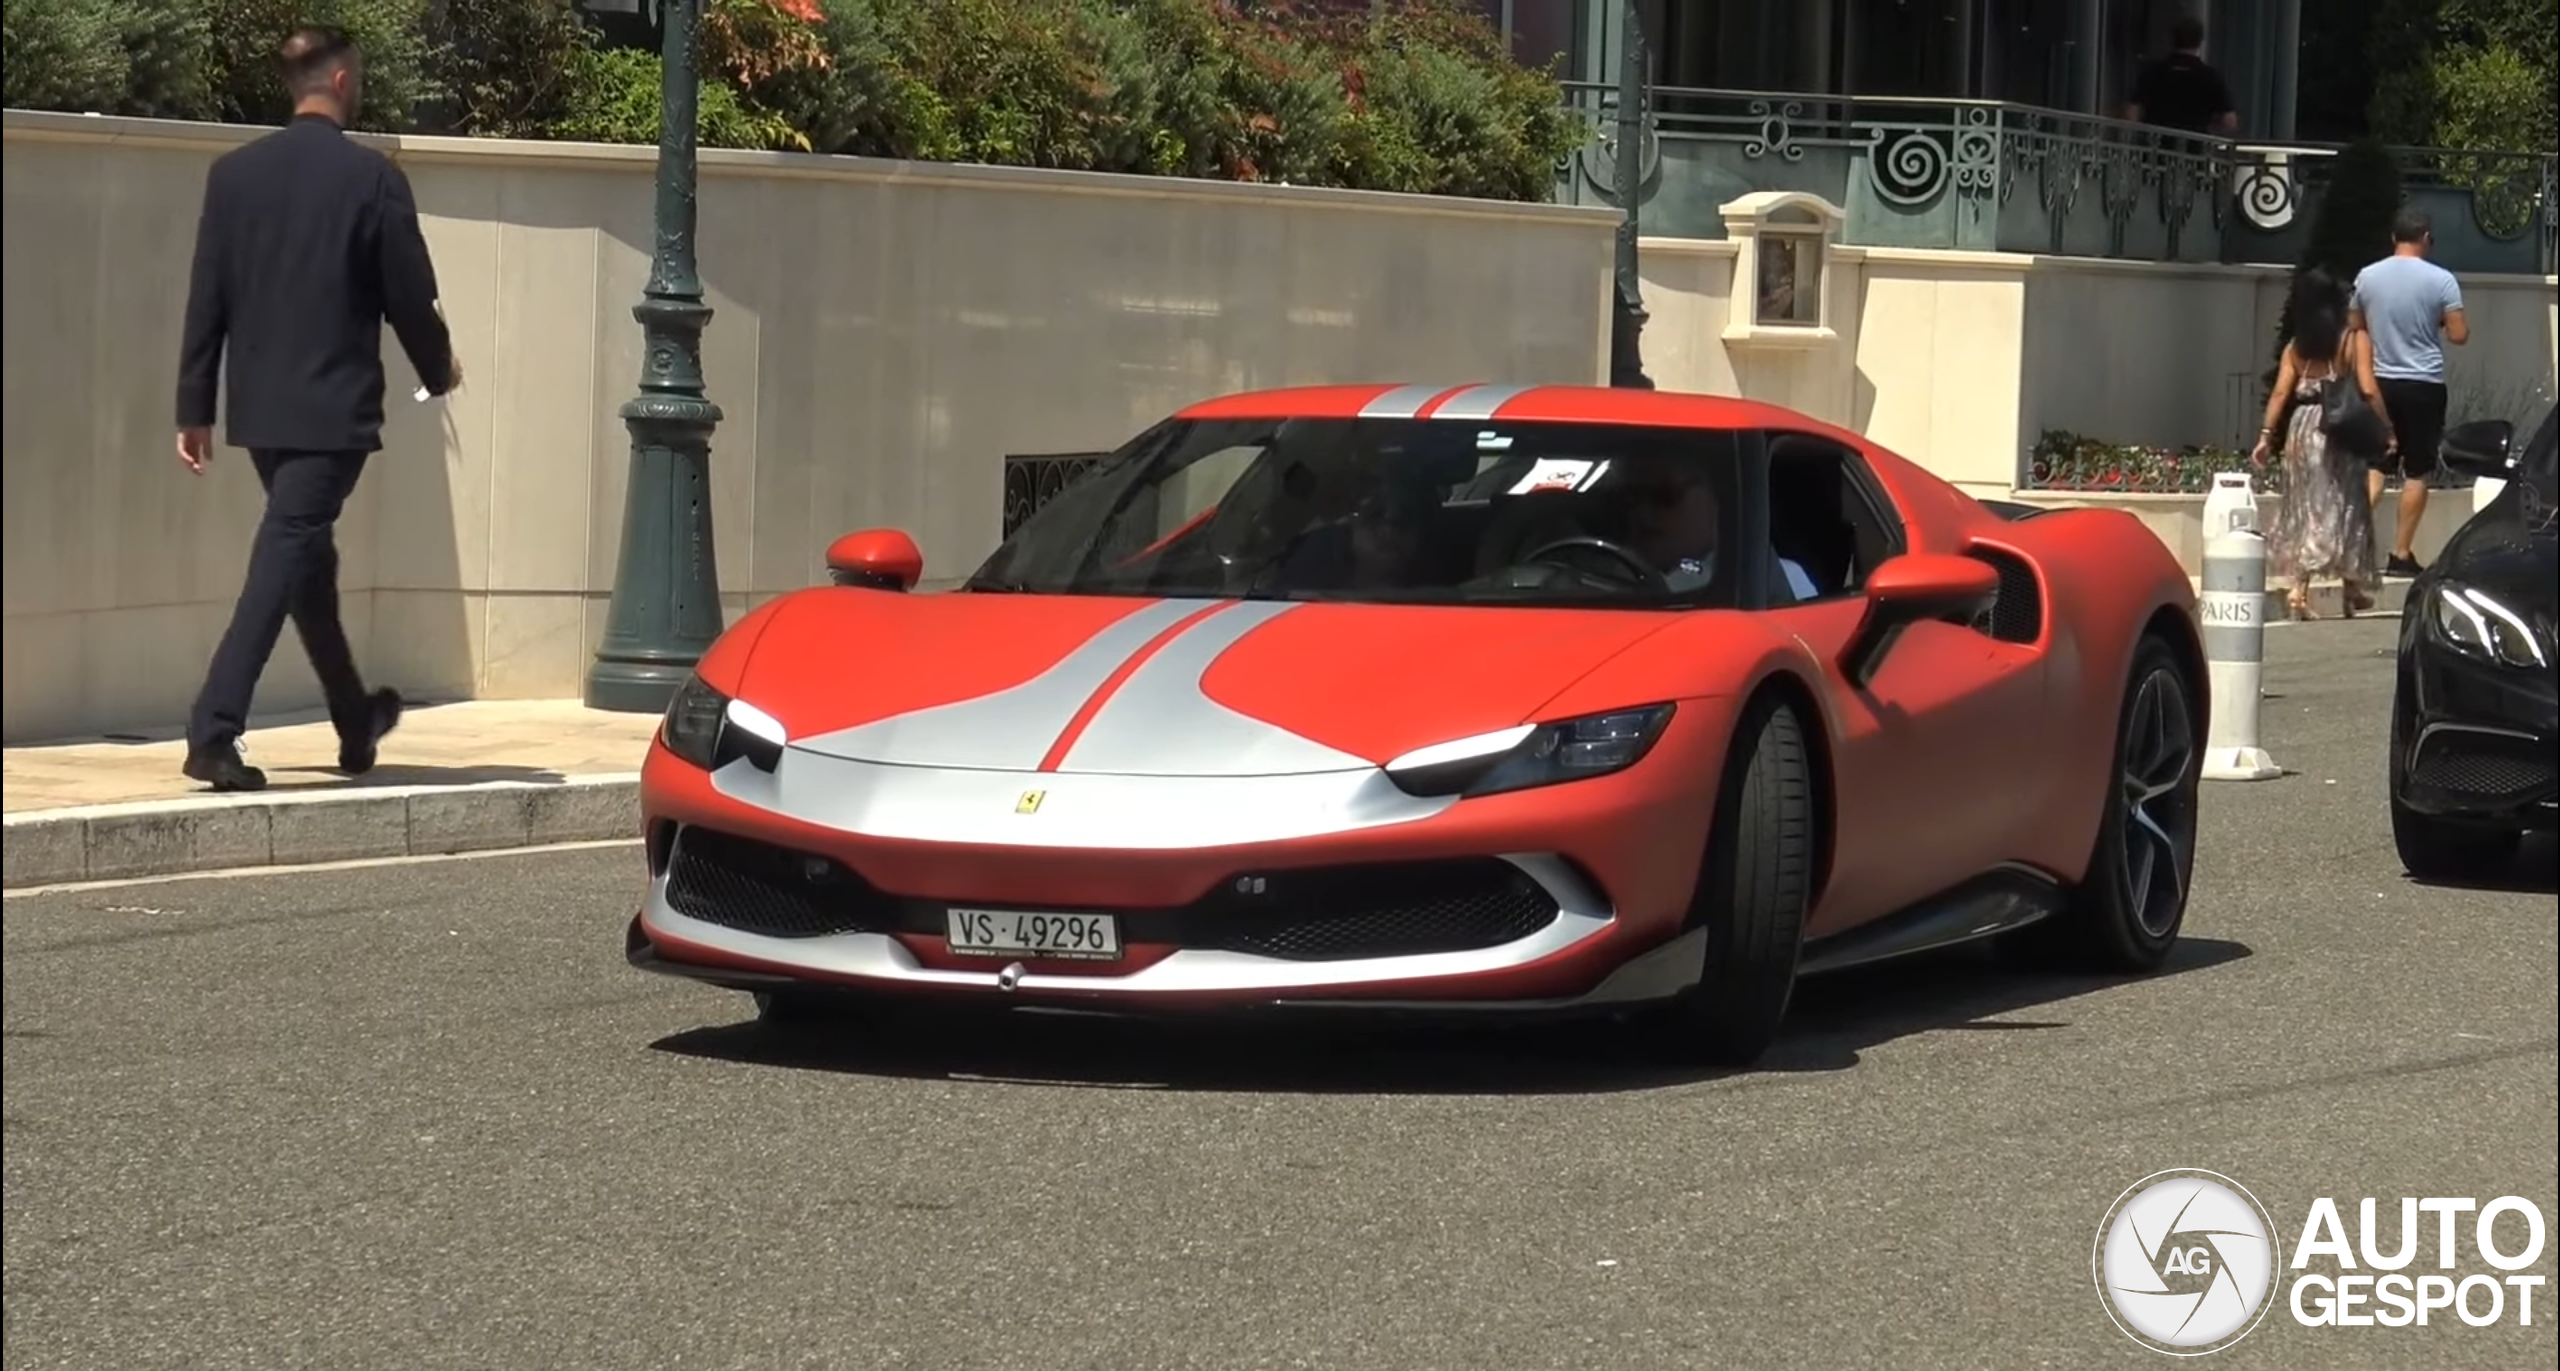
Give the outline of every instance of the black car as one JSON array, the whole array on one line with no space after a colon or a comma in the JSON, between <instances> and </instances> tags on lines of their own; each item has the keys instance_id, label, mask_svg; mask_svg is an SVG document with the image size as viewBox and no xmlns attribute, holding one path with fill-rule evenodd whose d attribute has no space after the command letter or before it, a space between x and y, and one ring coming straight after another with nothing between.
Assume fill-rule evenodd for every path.
<instances>
[{"instance_id":1,"label":"black car","mask_svg":"<svg viewBox=\"0 0 2560 1371\"><path fill-rule=\"evenodd\" d=\"M2490 419L2458 426L2445 437L2440 464L2451 472L2507 481L2497 497L2463 526L2411 586L2401 624L2389 756L2390 809L2395 843L2405 869L2420 880L2478 875L2506 864L2526 831L2553 829L2560 814L2555 716L2555 581L2560 579L2555 559L2555 426L2560 410L2553 410L2517 454L2512 423Z\"/></svg>"}]
</instances>

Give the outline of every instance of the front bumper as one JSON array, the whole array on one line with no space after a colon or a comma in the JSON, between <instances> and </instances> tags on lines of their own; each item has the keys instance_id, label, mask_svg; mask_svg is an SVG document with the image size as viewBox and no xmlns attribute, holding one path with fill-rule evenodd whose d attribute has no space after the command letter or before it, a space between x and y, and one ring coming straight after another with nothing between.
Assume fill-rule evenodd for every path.
<instances>
[{"instance_id":1,"label":"front bumper","mask_svg":"<svg viewBox=\"0 0 2560 1371\"><path fill-rule=\"evenodd\" d=\"M2535 829L2560 828L2560 695L2551 672L2505 667L2464 656L2430 641L2413 653L2409 678L2413 696L2402 742L2400 801L2412 810L2435 817Z\"/></svg>"},{"instance_id":2,"label":"front bumper","mask_svg":"<svg viewBox=\"0 0 2560 1371\"><path fill-rule=\"evenodd\" d=\"M814 822L727 776L714 778L655 748L642 776L650 878L630 933L635 966L744 990L792 987L1143 1012L1308 1004L1545 1012L1610 1009L1666 999L1697 982L1704 944L1679 935L1699 869L1712 797L1695 778L1715 774L1709 765L1669 765L1477 800L1407 822L1375 823L1245 842L1171 843L1207 820L1124 825L1107 845L1080 828L1054 841L1032 841L1063 795L1091 794L1078 777L1034 778L1056 787L1038 816L1014 815L1011 784L974 834L924 806L882 805ZM1114 961L1008 960L954 954L946 936L951 908L1115 915L1122 944ZM1248 793L1207 818L1284 825L1321 810L1266 803L1276 816L1251 816ZM932 825L934 840L903 830Z\"/></svg>"}]
</instances>

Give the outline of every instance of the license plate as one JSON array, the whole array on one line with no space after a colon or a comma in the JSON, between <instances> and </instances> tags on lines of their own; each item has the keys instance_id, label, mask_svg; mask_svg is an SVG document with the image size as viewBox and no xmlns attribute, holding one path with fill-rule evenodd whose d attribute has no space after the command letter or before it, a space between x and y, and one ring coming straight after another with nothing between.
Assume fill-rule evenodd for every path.
<instances>
[{"instance_id":1,"label":"license plate","mask_svg":"<svg viewBox=\"0 0 2560 1371\"><path fill-rule=\"evenodd\" d=\"M947 912L947 936L950 951L958 955L1081 960L1118 960L1122 954L1116 916L1106 914L981 910L953 908Z\"/></svg>"}]
</instances>

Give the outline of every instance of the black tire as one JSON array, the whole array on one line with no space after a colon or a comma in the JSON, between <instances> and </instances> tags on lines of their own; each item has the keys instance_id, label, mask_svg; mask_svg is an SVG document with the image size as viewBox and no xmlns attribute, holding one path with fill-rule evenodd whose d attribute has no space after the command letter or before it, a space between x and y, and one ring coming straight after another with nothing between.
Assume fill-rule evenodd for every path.
<instances>
[{"instance_id":1,"label":"black tire","mask_svg":"<svg viewBox=\"0 0 2560 1371\"><path fill-rule=\"evenodd\" d=\"M2460 881L2497 873L2511 864L2522 843L2521 831L2449 820L2412 810L2404 801L2407 761L2413 741L2409 736L2412 714L2407 699L2407 683L2404 677L2396 687L2389 747L2388 783L2391 829L2397 854L2407 875L2424 882Z\"/></svg>"},{"instance_id":2,"label":"black tire","mask_svg":"<svg viewBox=\"0 0 2560 1371\"><path fill-rule=\"evenodd\" d=\"M2147 634L2136 647L2120 700L2115 749L2100 826L2086 873L2065 910L2024 930L2020 945L2042 964L2106 973L2143 973L2158 969L2174 946L2183 924L2193 871L2203 747L2195 726L2195 684L2168 641Z\"/></svg>"},{"instance_id":3,"label":"black tire","mask_svg":"<svg viewBox=\"0 0 2560 1371\"><path fill-rule=\"evenodd\" d=\"M1703 978L1664 1013L1661 1028L1680 1057L1717 1066L1747 1066L1764 1054L1777 1035L1792 996L1818 846L1811 756L1796 711L1765 695L1745 715L1728 759L1686 928L1708 930Z\"/></svg>"}]
</instances>

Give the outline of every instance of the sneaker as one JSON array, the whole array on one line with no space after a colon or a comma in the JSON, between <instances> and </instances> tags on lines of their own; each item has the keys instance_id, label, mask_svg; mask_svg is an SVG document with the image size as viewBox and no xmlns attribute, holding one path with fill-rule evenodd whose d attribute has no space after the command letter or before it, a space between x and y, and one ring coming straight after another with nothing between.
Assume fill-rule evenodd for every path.
<instances>
[{"instance_id":1,"label":"sneaker","mask_svg":"<svg viewBox=\"0 0 2560 1371\"><path fill-rule=\"evenodd\" d=\"M2421 574L2424 569L2411 557L2394 554L2388 560L2385 567L2385 574L2392 577L2403 578L2414 578Z\"/></svg>"},{"instance_id":2,"label":"sneaker","mask_svg":"<svg viewBox=\"0 0 2560 1371\"><path fill-rule=\"evenodd\" d=\"M397 727L404 709L402 698L395 689L384 688L375 691L369 698L365 737L357 739L341 738L338 770L351 776L367 772L376 764L379 741Z\"/></svg>"},{"instance_id":3,"label":"sneaker","mask_svg":"<svg viewBox=\"0 0 2560 1371\"><path fill-rule=\"evenodd\" d=\"M205 752L191 752L182 766L182 773L190 779L204 783L216 793L262 790L268 779L263 771L246 763L244 746L236 740L229 747Z\"/></svg>"}]
</instances>

